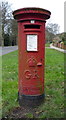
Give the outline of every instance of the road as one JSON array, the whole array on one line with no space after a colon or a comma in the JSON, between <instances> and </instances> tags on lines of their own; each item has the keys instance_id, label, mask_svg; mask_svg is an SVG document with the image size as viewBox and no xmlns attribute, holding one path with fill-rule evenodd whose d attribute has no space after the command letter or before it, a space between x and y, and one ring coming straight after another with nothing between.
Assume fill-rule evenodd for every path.
<instances>
[{"instance_id":1,"label":"road","mask_svg":"<svg viewBox=\"0 0 66 120\"><path fill-rule=\"evenodd\" d=\"M3 55L7 54L18 49L18 46L9 46L7 47L0 47L0 56Z\"/></svg>"}]
</instances>

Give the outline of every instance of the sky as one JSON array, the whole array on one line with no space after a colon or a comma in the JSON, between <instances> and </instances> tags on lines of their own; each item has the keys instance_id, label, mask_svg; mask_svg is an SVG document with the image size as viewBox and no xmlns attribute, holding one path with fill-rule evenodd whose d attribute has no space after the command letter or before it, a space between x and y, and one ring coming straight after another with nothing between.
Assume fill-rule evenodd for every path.
<instances>
[{"instance_id":1,"label":"sky","mask_svg":"<svg viewBox=\"0 0 66 120\"><path fill-rule=\"evenodd\" d=\"M8 1L9 4L11 4L11 7L13 11L17 9L23 8L26 7L37 7L46 9L50 11L51 12L51 16L50 19L47 20L46 25L49 23L57 24L61 27L60 28L59 32L61 33L64 32L64 4L65 0L1 0L4 1Z\"/></svg>"}]
</instances>

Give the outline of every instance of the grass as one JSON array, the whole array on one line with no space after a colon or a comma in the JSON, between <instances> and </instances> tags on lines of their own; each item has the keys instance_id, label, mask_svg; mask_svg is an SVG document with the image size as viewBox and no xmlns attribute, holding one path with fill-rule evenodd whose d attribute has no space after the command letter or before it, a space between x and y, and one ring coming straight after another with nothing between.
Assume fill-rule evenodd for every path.
<instances>
[{"instance_id":1,"label":"grass","mask_svg":"<svg viewBox=\"0 0 66 120\"><path fill-rule=\"evenodd\" d=\"M0 56L0 115L2 118L2 56ZM0 52L1 52L1 51L0 50Z\"/></svg>"},{"instance_id":2,"label":"grass","mask_svg":"<svg viewBox=\"0 0 66 120\"><path fill-rule=\"evenodd\" d=\"M3 112L3 116L7 115L8 111L9 113L11 109L12 110L15 106L18 106L17 97L18 89L17 91L18 85L18 62L17 55L18 57L17 51L10 53L6 55L3 55L2 64L2 69L3 67L2 72L3 70L2 75L2 81L3 79L2 86L2 91L3 95L2 93L3 103L3 110L2 108Z\"/></svg>"},{"instance_id":3,"label":"grass","mask_svg":"<svg viewBox=\"0 0 66 120\"><path fill-rule=\"evenodd\" d=\"M46 48L45 67L45 93L46 95L44 104L43 104L39 107L38 108L36 112L38 114L38 118L64 118L64 54L60 52L55 50L49 49ZM12 108L19 106L18 102L17 101L18 85L18 62L17 55L18 57L17 51L10 53L6 55L3 55L3 76L2 81L3 79L2 85L2 89L3 93L2 94L3 100L2 104L3 108L3 117L4 117L12 110L14 109ZM30 113L27 115L30 119L32 117L32 113Z\"/></svg>"},{"instance_id":4,"label":"grass","mask_svg":"<svg viewBox=\"0 0 66 120\"><path fill-rule=\"evenodd\" d=\"M45 103L39 108L44 112L38 117L45 118L52 118L50 117L55 118L64 118L64 54L55 50L49 49L47 49L46 52L46 63L45 70L46 68L45 73L45 88L46 98Z\"/></svg>"},{"instance_id":5,"label":"grass","mask_svg":"<svg viewBox=\"0 0 66 120\"><path fill-rule=\"evenodd\" d=\"M46 47L50 47L50 43L46 43L45 46Z\"/></svg>"}]
</instances>

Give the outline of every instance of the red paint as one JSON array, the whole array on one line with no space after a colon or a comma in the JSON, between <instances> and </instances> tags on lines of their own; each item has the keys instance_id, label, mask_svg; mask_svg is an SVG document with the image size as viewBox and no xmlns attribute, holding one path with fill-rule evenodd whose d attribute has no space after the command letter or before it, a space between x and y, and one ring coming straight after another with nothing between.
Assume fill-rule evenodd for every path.
<instances>
[{"instance_id":1,"label":"red paint","mask_svg":"<svg viewBox=\"0 0 66 120\"><path fill-rule=\"evenodd\" d=\"M13 12L14 17L18 22L18 40L19 56L19 94L22 95L40 95L44 93L44 75L45 59L45 25L46 21L45 20L50 18L50 14L52 14L48 11L43 9L37 8L22 8L24 9L20 9ZM37 35L37 51L27 51L27 35ZM29 21L34 20L35 20L35 23L32 23Z\"/></svg>"}]
</instances>

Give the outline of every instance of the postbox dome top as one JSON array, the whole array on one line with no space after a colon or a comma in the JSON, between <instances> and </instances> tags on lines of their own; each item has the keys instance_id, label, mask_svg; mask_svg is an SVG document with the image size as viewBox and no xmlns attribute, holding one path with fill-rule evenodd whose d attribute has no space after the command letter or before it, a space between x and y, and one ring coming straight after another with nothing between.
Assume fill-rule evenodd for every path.
<instances>
[{"instance_id":1,"label":"postbox dome top","mask_svg":"<svg viewBox=\"0 0 66 120\"><path fill-rule=\"evenodd\" d=\"M42 8L30 7L28 8L23 8L16 10L13 12L14 18L18 20L20 18L25 18L25 15L28 14L28 18L34 16L32 17L37 17L36 15L38 15L38 18L39 19L41 15L41 18L45 20L50 18L51 12L47 10ZM20 17L19 18L19 16L20 16Z\"/></svg>"}]
</instances>

